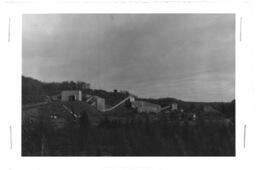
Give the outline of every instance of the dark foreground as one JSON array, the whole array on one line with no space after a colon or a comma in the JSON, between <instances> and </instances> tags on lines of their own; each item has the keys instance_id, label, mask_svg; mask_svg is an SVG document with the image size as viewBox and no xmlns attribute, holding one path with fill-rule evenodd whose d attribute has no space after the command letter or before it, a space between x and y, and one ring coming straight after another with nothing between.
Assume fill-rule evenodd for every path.
<instances>
[{"instance_id":1,"label":"dark foreground","mask_svg":"<svg viewBox=\"0 0 256 170\"><path fill-rule=\"evenodd\" d=\"M216 122L207 122L203 120L188 120L182 121L178 120L174 121L169 121L163 115L159 120L151 121L145 114L142 119L127 119L124 121L112 120L107 116L102 118L97 125L93 125L86 114L81 118L74 120L67 117L63 127L61 120L52 121L45 116L42 116L39 121L30 122L24 119L22 126L22 155L25 156L235 156L235 128L234 124L225 124Z\"/></svg>"}]
</instances>

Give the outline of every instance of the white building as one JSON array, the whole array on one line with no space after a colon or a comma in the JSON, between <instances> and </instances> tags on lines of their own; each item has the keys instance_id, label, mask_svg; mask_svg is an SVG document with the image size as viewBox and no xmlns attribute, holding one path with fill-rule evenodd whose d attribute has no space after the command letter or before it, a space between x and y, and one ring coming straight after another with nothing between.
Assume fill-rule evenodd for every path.
<instances>
[{"instance_id":1,"label":"white building","mask_svg":"<svg viewBox=\"0 0 256 170\"><path fill-rule=\"evenodd\" d=\"M97 110L104 111L105 109L105 99L97 96L94 96L95 102L95 103Z\"/></svg>"},{"instance_id":2,"label":"white building","mask_svg":"<svg viewBox=\"0 0 256 170\"><path fill-rule=\"evenodd\" d=\"M61 101L82 101L82 92L79 90L64 90L66 91L62 91L61 94Z\"/></svg>"},{"instance_id":3,"label":"white building","mask_svg":"<svg viewBox=\"0 0 256 170\"><path fill-rule=\"evenodd\" d=\"M135 97L130 95L129 98L130 102L134 102L135 101Z\"/></svg>"},{"instance_id":4,"label":"white building","mask_svg":"<svg viewBox=\"0 0 256 170\"><path fill-rule=\"evenodd\" d=\"M173 111L178 110L178 104L176 103L172 103L171 106L171 110Z\"/></svg>"}]
</instances>

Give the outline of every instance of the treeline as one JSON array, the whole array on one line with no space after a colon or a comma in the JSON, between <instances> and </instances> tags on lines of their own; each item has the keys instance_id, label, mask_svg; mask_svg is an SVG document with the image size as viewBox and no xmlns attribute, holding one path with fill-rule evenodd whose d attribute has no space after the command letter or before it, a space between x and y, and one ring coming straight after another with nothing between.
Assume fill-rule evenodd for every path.
<instances>
[{"instance_id":1,"label":"treeline","mask_svg":"<svg viewBox=\"0 0 256 170\"><path fill-rule=\"evenodd\" d=\"M128 96L128 94L117 92L108 92L103 90L97 89L93 89L83 88L89 85L88 84L88 83L80 81L75 82L73 81L66 81L59 83L60 82L55 82L47 83L39 81L38 80L27 77L22 76L22 104L34 103L41 102L45 100L46 96L50 96L59 94L63 90L82 90L84 94L95 95L106 99L106 103L109 105L114 105Z\"/></svg>"},{"instance_id":2,"label":"treeline","mask_svg":"<svg viewBox=\"0 0 256 170\"><path fill-rule=\"evenodd\" d=\"M88 83L80 81L75 82L73 81L66 81L59 83L60 82L55 82L47 83L36 80L32 78L22 76L22 102L23 104L34 103L44 101L46 96L49 96L58 94L63 90L81 90L86 88L84 87L88 87Z\"/></svg>"},{"instance_id":3,"label":"treeline","mask_svg":"<svg viewBox=\"0 0 256 170\"><path fill-rule=\"evenodd\" d=\"M65 82L57 83L56 82L50 83L44 83L43 86L44 90L46 91L48 95L53 95L60 92L60 91L65 90L80 90L87 89L84 87L88 87L88 83L87 83L80 81L75 82L73 81L63 81Z\"/></svg>"}]
</instances>

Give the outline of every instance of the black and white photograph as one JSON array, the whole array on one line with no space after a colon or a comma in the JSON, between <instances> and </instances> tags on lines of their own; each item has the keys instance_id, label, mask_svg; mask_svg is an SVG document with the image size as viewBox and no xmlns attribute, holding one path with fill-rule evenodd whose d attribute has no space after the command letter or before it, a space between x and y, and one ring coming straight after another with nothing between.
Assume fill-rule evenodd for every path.
<instances>
[{"instance_id":1,"label":"black and white photograph","mask_svg":"<svg viewBox=\"0 0 256 170\"><path fill-rule=\"evenodd\" d=\"M236 74L235 70L236 58L236 15L232 13L149 13L145 14L133 13L103 13L95 14L22 14L22 43L21 108L21 156L80 156L84 157L97 156L117 156L121 157L132 156L236 156L236 105L235 84Z\"/></svg>"}]
</instances>

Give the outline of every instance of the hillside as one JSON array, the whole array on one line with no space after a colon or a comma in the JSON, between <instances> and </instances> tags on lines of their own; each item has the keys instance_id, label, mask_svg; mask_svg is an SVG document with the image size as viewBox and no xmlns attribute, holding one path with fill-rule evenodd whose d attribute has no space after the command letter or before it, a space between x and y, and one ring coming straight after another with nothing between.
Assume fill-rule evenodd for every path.
<instances>
[{"instance_id":1,"label":"hillside","mask_svg":"<svg viewBox=\"0 0 256 170\"><path fill-rule=\"evenodd\" d=\"M74 81L67 82L67 81L59 83L54 82L52 83L48 83L42 82L32 78L22 76L22 104L36 103L40 102L45 101L47 96L58 94L63 90L76 90L80 89L80 84L84 82L72 82ZM147 101L152 103L161 105L162 107L170 105L172 103L177 103L179 107L184 109L187 112L195 112L200 113L202 112L211 114L212 113L218 113L223 114L227 117L233 120L235 119L235 100L226 103L222 102L188 102L180 100L173 98L161 98L157 99L147 98L138 98L141 100ZM128 96L128 94L117 92L110 92L99 89L87 89L83 90L83 94L95 95L106 99L106 105L112 106L116 104ZM129 112L125 107L121 107L117 112Z\"/></svg>"},{"instance_id":2,"label":"hillside","mask_svg":"<svg viewBox=\"0 0 256 170\"><path fill-rule=\"evenodd\" d=\"M79 85L75 82L47 83L30 78L22 77L22 156L37 156L41 155L50 156L94 156L98 155L107 156L198 156L206 155L213 156L228 156L235 155L235 100L226 103L220 102L205 103L203 102L188 102L172 98L149 99L139 98L138 99L161 105L163 107L177 102L179 108L183 108L185 112L179 112L182 114L181 119L177 119L170 114L166 116L164 113L158 114L139 114L129 106L129 102L125 102L115 109L104 113L99 111L94 107L83 101L64 102L60 101L41 102L47 100L48 96L58 94L63 90L72 90L79 89ZM87 94L92 95L96 95L106 99L106 105L109 107L115 105L127 97L128 93L110 92L98 89L87 89L83 91L83 98ZM189 120L183 114L197 113L199 118L196 120ZM232 121L234 123L225 123L228 122Z\"/></svg>"},{"instance_id":3,"label":"hillside","mask_svg":"<svg viewBox=\"0 0 256 170\"><path fill-rule=\"evenodd\" d=\"M89 121L93 124L97 124L103 117L103 116L102 112L98 111L95 107L93 107L88 104L84 102L74 101L76 102L62 102L63 104L69 108L72 112L77 114L78 115L82 113L82 112L86 112L87 116L88 114Z\"/></svg>"},{"instance_id":4,"label":"hillside","mask_svg":"<svg viewBox=\"0 0 256 170\"><path fill-rule=\"evenodd\" d=\"M184 109L186 113L187 112L194 112L206 114L223 114L225 117L230 118L234 121L235 117L235 100L233 100L230 102L189 102L180 100L173 98L165 98L153 99L149 98L147 99L146 98L142 99L142 100L150 102L156 104L161 105L161 107L162 107L170 105L170 103L177 103L179 107Z\"/></svg>"},{"instance_id":5,"label":"hillside","mask_svg":"<svg viewBox=\"0 0 256 170\"><path fill-rule=\"evenodd\" d=\"M22 76L22 105L30 103L35 103L44 101L45 97L46 97L46 93L43 87L43 83L37 80L30 78Z\"/></svg>"},{"instance_id":6,"label":"hillside","mask_svg":"<svg viewBox=\"0 0 256 170\"><path fill-rule=\"evenodd\" d=\"M80 86L78 85L84 82L74 82L72 81L68 82L66 81L59 83L54 82L50 83L42 82L38 80L31 78L23 76L22 77L22 103L23 105L32 103L36 103L45 101L47 96L50 96L58 94L63 90L81 90ZM97 89L84 89L86 90L82 90L83 94L95 95L106 99L106 104L112 106L116 104L128 96L125 94L117 92L108 92L103 90Z\"/></svg>"}]
</instances>

